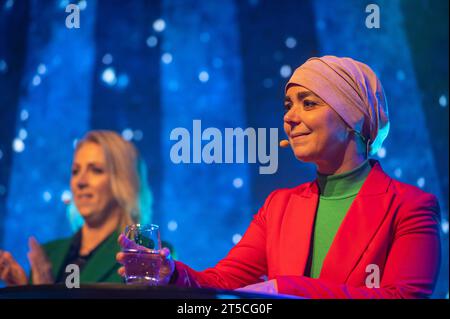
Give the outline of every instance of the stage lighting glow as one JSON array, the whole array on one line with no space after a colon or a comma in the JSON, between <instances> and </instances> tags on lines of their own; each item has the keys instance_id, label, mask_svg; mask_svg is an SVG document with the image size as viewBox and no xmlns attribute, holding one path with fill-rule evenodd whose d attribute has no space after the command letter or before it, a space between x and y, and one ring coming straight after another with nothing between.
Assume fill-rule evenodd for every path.
<instances>
[{"instance_id":1,"label":"stage lighting glow","mask_svg":"<svg viewBox=\"0 0 450 319\"><path fill-rule=\"evenodd\" d=\"M109 53L108 53L104 55L102 59L102 63L106 65L108 65L112 63L113 61L113 56Z\"/></svg>"},{"instance_id":2,"label":"stage lighting glow","mask_svg":"<svg viewBox=\"0 0 450 319\"><path fill-rule=\"evenodd\" d=\"M120 74L117 81L117 86L120 88L126 88L128 86L129 82L129 77L125 74Z\"/></svg>"},{"instance_id":3,"label":"stage lighting glow","mask_svg":"<svg viewBox=\"0 0 450 319\"><path fill-rule=\"evenodd\" d=\"M122 131L122 136L125 140L130 141L133 139L133 131L131 129L127 128Z\"/></svg>"},{"instance_id":4,"label":"stage lighting glow","mask_svg":"<svg viewBox=\"0 0 450 319\"><path fill-rule=\"evenodd\" d=\"M0 59L0 73L6 73L8 69L8 67L6 61L2 59L1 61Z\"/></svg>"},{"instance_id":5,"label":"stage lighting glow","mask_svg":"<svg viewBox=\"0 0 450 319\"><path fill-rule=\"evenodd\" d=\"M166 24L164 20L162 19L157 19L153 24L153 28L156 32L160 32L164 31L165 27L166 29Z\"/></svg>"},{"instance_id":6,"label":"stage lighting glow","mask_svg":"<svg viewBox=\"0 0 450 319\"><path fill-rule=\"evenodd\" d=\"M155 48L158 43L158 39L157 37L152 35L153 36L148 37L146 41L147 46L153 48L154 46Z\"/></svg>"},{"instance_id":7,"label":"stage lighting glow","mask_svg":"<svg viewBox=\"0 0 450 319\"><path fill-rule=\"evenodd\" d=\"M169 221L168 225L168 229L171 231L173 231L177 230L178 226L177 222L173 220Z\"/></svg>"},{"instance_id":8,"label":"stage lighting glow","mask_svg":"<svg viewBox=\"0 0 450 319\"><path fill-rule=\"evenodd\" d=\"M394 170L394 174L396 178L401 178L402 174L402 170L401 168L397 168Z\"/></svg>"},{"instance_id":9,"label":"stage lighting glow","mask_svg":"<svg viewBox=\"0 0 450 319\"><path fill-rule=\"evenodd\" d=\"M442 95L439 99L439 103L441 107L446 107L448 103L447 98L445 95Z\"/></svg>"},{"instance_id":10,"label":"stage lighting glow","mask_svg":"<svg viewBox=\"0 0 450 319\"><path fill-rule=\"evenodd\" d=\"M18 136L21 140L25 140L27 138L28 134L26 130L22 128L22 129L19 130Z\"/></svg>"},{"instance_id":11,"label":"stage lighting glow","mask_svg":"<svg viewBox=\"0 0 450 319\"><path fill-rule=\"evenodd\" d=\"M46 73L47 71L46 65L41 63L41 65L40 63L37 69L38 74L42 75Z\"/></svg>"},{"instance_id":12,"label":"stage lighting glow","mask_svg":"<svg viewBox=\"0 0 450 319\"><path fill-rule=\"evenodd\" d=\"M29 117L29 112L26 110L22 110L20 114L20 117L21 121L26 121Z\"/></svg>"},{"instance_id":13,"label":"stage lighting glow","mask_svg":"<svg viewBox=\"0 0 450 319\"><path fill-rule=\"evenodd\" d=\"M441 224L441 228L443 233L446 234L448 234L449 230L449 221L447 220L443 220Z\"/></svg>"},{"instance_id":14,"label":"stage lighting glow","mask_svg":"<svg viewBox=\"0 0 450 319\"><path fill-rule=\"evenodd\" d=\"M42 196L44 201L47 202L49 202L52 198L52 196L50 192L49 191L45 191Z\"/></svg>"},{"instance_id":15,"label":"stage lighting glow","mask_svg":"<svg viewBox=\"0 0 450 319\"><path fill-rule=\"evenodd\" d=\"M385 148L384 147L380 147L378 151L377 152L377 156L381 159L386 157L387 152Z\"/></svg>"},{"instance_id":16,"label":"stage lighting glow","mask_svg":"<svg viewBox=\"0 0 450 319\"><path fill-rule=\"evenodd\" d=\"M242 178L235 178L233 181L233 186L238 189L242 187L243 186L243 182Z\"/></svg>"},{"instance_id":17,"label":"stage lighting glow","mask_svg":"<svg viewBox=\"0 0 450 319\"><path fill-rule=\"evenodd\" d=\"M171 54L169 53L164 53L161 58L162 62L165 64L170 64L172 62L173 58Z\"/></svg>"},{"instance_id":18,"label":"stage lighting glow","mask_svg":"<svg viewBox=\"0 0 450 319\"><path fill-rule=\"evenodd\" d=\"M102 74L102 79L106 84L110 86L114 86L115 85L117 81L116 74L114 68L109 67L104 70Z\"/></svg>"},{"instance_id":19,"label":"stage lighting glow","mask_svg":"<svg viewBox=\"0 0 450 319\"><path fill-rule=\"evenodd\" d=\"M238 234L234 234L232 238L232 242L235 244L236 244L242 239L242 235Z\"/></svg>"},{"instance_id":20,"label":"stage lighting glow","mask_svg":"<svg viewBox=\"0 0 450 319\"><path fill-rule=\"evenodd\" d=\"M13 150L18 153L20 153L24 151L25 149L25 145L23 141L19 138L15 138L13 141Z\"/></svg>"},{"instance_id":21,"label":"stage lighting glow","mask_svg":"<svg viewBox=\"0 0 450 319\"><path fill-rule=\"evenodd\" d=\"M425 185L425 179L424 177L420 177L417 181L417 183L418 187L423 188Z\"/></svg>"},{"instance_id":22,"label":"stage lighting glow","mask_svg":"<svg viewBox=\"0 0 450 319\"><path fill-rule=\"evenodd\" d=\"M14 3L14 0L9 0L5 2L4 6L5 10L9 10L13 7Z\"/></svg>"},{"instance_id":23,"label":"stage lighting glow","mask_svg":"<svg viewBox=\"0 0 450 319\"><path fill-rule=\"evenodd\" d=\"M68 190L64 190L61 195L61 200L63 203L68 204L72 199L72 193Z\"/></svg>"},{"instance_id":24,"label":"stage lighting glow","mask_svg":"<svg viewBox=\"0 0 450 319\"><path fill-rule=\"evenodd\" d=\"M33 86L37 86L40 85L41 81L41 77L39 75L35 75L33 78L32 82Z\"/></svg>"},{"instance_id":25,"label":"stage lighting glow","mask_svg":"<svg viewBox=\"0 0 450 319\"><path fill-rule=\"evenodd\" d=\"M87 1L85 0L81 0L80 2L79 0L78 6L80 10L85 10L87 6Z\"/></svg>"},{"instance_id":26,"label":"stage lighting glow","mask_svg":"<svg viewBox=\"0 0 450 319\"><path fill-rule=\"evenodd\" d=\"M404 71L402 70L398 70L396 74L397 80L400 81L404 81L406 77Z\"/></svg>"},{"instance_id":27,"label":"stage lighting glow","mask_svg":"<svg viewBox=\"0 0 450 319\"><path fill-rule=\"evenodd\" d=\"M70 1L69 3L69 0L61 0L59 3L59 8L64 9L68 6L66 5L69 5Z\"/></svg>"},{"instance_id":28,"label":"stage lighting glow","mask_svg":"<svg viewBox=\"0 0 450 319\"><path fill-rule=\"evenodd\" d=\"M291 75L292 71L291 67L288 65L283 65L280 69L280 74L283 78L287 78Z\"/></svg>"},{"instance_id":29,"label":"stage lighting glow","mask_svg":"<svg viewBox=\"0 0 450 319\"><path fill-rule=\"evenodd\" d=\"M205 71L202 71L200 72L198 77L201 82L203 82L203 83L208 81L209 79L209 73Z\"/></svg>"},{"instance_id":30,"label":"stage lighting glow","mask_svg":"<svg viewBox=\"0 0 450 319\"><path fill-rule=\"evenodd\" d=\"M297 40L296 39L292 37L288 37L285 42L286 47L291 49L295 48L297 44Z\"/></svg>"}]
</instances>

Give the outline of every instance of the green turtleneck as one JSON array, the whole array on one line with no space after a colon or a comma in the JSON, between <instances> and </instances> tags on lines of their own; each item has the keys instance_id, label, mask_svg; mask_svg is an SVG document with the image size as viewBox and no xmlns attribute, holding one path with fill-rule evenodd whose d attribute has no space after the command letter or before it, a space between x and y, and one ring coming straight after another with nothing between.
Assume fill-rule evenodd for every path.
<instances>
[{"instance_id":1,"label":"green turtleneck","mask_svg":"<svg viewBox=\"0 0 450 319\"><path fill-rule=\"evenodd\" d=\"M313 245L310 274L312 278L319 278L323 263L339 227L349 208L364 182L371 169L370 163L367 159L361 165L350 171L341 174L331 175L324 175L317 172L317 179L320 191L320 194L314 228Z\"/></svg>"}]
</instances>

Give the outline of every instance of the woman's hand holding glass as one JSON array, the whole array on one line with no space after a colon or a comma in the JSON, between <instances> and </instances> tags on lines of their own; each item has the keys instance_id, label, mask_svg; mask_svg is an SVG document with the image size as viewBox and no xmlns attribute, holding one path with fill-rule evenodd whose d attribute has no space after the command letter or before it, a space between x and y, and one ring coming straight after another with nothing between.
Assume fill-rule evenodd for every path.
<instances>
[{"instance_id":1,"label":"woman's hand holding glass","mask_svg":"<svg viewBox=\"0 0 450 319\"><path fill-rule=\"evenodd\" d=\"M121 234L118 240L119 244L122 248L122 252L119 252L116 256L116 260L123 265L118 271L120 276L127 278L126 266L132 263L134 264L149 265L157 263L159 265L158 280L157 285L167 285L175 269L175 263L172 258L169 248L163 248L159 250L159 254L154 254L151 249L138 244L134 241L128 238L123 234ZM148 272L153 272L149 268ZM144 252L136 254L136 252Z\"/></svg>"}]
</instances>

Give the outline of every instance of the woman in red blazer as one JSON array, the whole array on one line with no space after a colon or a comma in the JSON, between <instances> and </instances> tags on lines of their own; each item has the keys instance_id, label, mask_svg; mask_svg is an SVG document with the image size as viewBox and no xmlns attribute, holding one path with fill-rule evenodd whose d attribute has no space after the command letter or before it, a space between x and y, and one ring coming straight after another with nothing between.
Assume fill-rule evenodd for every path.
<instances>
[{"instance_id":1,"label":"woman in red blazer","mask_svg":"<svg viewBox=\"0 0 450 319\"><path fill-rule=\"evenodd\" d=\"M178 261L172 261L169 250L162 250L163 266L160 274L161 282L187 286L237 289L294 295L309 298L426 298L432 294L440 265L439 208L436 197L410 185L394 180L384 173L379 162L367 158L375 153L387 136L389 125L386 99L380 81L367 65L348 58L326 57L310 59L296 70L286 86L284 128L296 158L302 161L315 163L319 178L291 189L279 189L270 194L238 244L214 267L199 272ZM340 197L335 206L323 202L324 189L319 180L344 175L366 165L368 171L353 197ZM311 265L314 261L313 248L320 250L320 245L314 242L314 232L320 232L318 214L326 219L343 207L347 207L340 218L335 218L337 231L325 251L326 255L320 265L320 275L313 279ZM118 242L124 247L134 245L121 236ZM119 252L117 260L122 263L126 262L127 255ZM268 281L262 281L261 276L268 276ZM124 274L123 266L118 273ZM346 188L355 186L347 183ZM345 200L352 200L345 206Z\"/></svg>"}]
</instances>

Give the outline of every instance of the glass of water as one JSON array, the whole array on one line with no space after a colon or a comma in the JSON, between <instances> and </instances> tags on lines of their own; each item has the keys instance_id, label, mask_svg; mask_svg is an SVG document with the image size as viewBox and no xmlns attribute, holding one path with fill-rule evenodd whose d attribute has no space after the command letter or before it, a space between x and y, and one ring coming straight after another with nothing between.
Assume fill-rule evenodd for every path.
<instances>
[{"instance_id":1,"label":"glass of water","mask_svg":"<svg viewBox=\"0 0 450 319\"><path fill-rule=\"evenodd\" d=\"M130 242L127 248L123 248L122 251L125 255L125 279L127 284L149 285L154 286L158 285L160 266L161 268L161 259L160 254L161 246L159 226L152 224L146 225L138 224L134 224L126 227L124 234L125 236Z\"/></svg>"}]
</instances>

